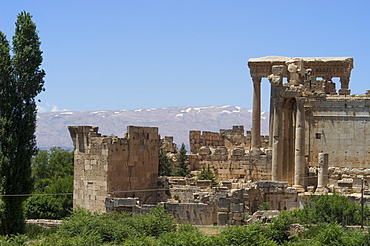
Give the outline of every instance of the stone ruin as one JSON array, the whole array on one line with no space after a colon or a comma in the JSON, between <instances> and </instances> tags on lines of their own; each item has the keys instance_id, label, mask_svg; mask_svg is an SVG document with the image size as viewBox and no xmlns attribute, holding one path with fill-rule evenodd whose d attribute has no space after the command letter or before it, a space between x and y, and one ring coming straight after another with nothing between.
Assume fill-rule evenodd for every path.
<instances>
[{"instance_id":1,"label":"stone ruin","mask_svg":"<svg viewBox=\"0 0 370 246\"><path fill-rule=\"evenodd\" d=\"M353 200L359 200L362 182L370 177L370 123L370 90L363 95L350 95L349 81L354 59L348 57L316 58L265 57L249 59L248 64L253 83L253 99L252 130L244 132L243 126L235 126L231 129L222 129L218 132L190 131L190 168L195 177L204 165L209 165L214 172L220 185L211 188L211 182L199 180L195 178L167 177L158 177L158 153L160 141L157 127L129 127L124 138L101 136L96 127L86 126L68 127L75 146L74 206L80 206L97 211L128 211L139 213L147 211L158 202L162 202L167 210L181 223L190 222L196 224L247 224L249 215L255 212L262 203L268 202L271 209L282 210L298 208L314 193L319 194L336 190L346 195ZM270 105L270 121L269 136L260 136L261 105L260 89L262 78L267 78L271 86ZM172 137L164 137L163 143L172 156L178 151ZM369 185L365 182L365 200L367 203L370 197ZM336 89L335 77L339 77L340 89Z\"/></svg>"},{"instance_id":2,"label":"stone ruin","mask_svg":"<svg viewBox=\"0 0 370 246\"><path fill-rule=\"evenodd\" d=\"M140 197L142 203L147 204L155 204L166 199L164 191L158 188L157 182L158 178L158 163L159 141L158 128L154 127L142 127L128 126L126 135L122 139L115 136L102 136L98 131L98 127L86 126L69 126L68 128L75 147L74 156L74 184L73 201L74 207L79 206L95 211L106 212L106 200L110 200L115 198Z\"/></svg>"}]
</instances>

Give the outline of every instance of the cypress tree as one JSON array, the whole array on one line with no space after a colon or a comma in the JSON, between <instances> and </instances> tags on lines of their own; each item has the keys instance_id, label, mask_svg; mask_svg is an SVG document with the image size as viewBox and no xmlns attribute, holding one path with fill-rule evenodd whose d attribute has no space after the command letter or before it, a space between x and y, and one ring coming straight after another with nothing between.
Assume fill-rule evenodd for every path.
<instances>
[{"instance_id":1,"label":"cypress tree","mask_svg":"<svg viewBox=\"0 0 370 246\"><path fill-rule=\"evenodd\" d=\"M168 156L168 152L162 140L161 139L161 144L159 152L159 156L158 175L161 176L170 176L172 172L173 166L173 162L172 158Z\"/></svg>"},{"instance_id":2,"label":"cypress tree","mask_svg":"<svg viewBox=\"0 0 370 246\"><path fill-rule=\"evenodd\" d=\"M31 175L31 157L37 153L35 134L36 126L36 105L35 98L43 89L45 72L40 68L42 61L42 53L35 23L31 20L32 16L28 13L22 11L17 17L15 33L13 37L12 58L9 52L9 44L2 32L0 36L0 101L1 105L0 110L0 163L1 191L4 208L1 223L2 234L15 234L24 232L23 202L28 197L20 195L31 193L33 185Z\"/></svg>"},{"instance_id":3,"label":"cypress tree","mask_svg":"<svg viewBox=\"0 0 370 246\"><path fill-rule=\"evenodd\" d=\"M183 142L177 156L177 162L174 173L175 176L180 176L184 177L188 175L190 172L191 171L187 168L189 164L188 160L188 156L186 155L187 151Z\"/></svg>"}]
</instances>

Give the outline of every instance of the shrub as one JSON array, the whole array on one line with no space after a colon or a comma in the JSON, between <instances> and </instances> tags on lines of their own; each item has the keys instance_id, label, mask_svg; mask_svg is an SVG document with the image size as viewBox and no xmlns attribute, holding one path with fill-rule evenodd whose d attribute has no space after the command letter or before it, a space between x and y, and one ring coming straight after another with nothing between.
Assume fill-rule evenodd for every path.
<instances>
[{"instance_id":1,"label":"shrub","mask_svg":"<svg viewBox=\"0 0 370 246\"><path fill-rule=\"evenodd\" d=\"M163 233L158 239L159 246L160 245L172 245L193 246L205 246L222 245L217 241L217 237L207 236L202 234L198 228L190 224L184 224L179 226L177 232L175 232Z\"/></svg>"},{"instance_id":2,"label":"shrub","mask_svg":"<svg viewBox=\"0 0 370 246\"><path fill-rule=\"evenodd\" d=\"M29 219L61 219L61 214L65 212L61 203L56 197L44 195L34 195L27 199L24 205L25 209L26 217Z\"/></svg>"},{"instance_id":3,"label":"shrub","mask_svg":"<svg viewBox=\"0 0 370 246\"><path fill-rule=\"evenodd\" d=\"M175 227L175 222L173 218L165 212L163 206L158 205L148 213L131 216L130 214L124 213L103 213L91 212L81 208L76 209L67 220L67 222L62 224L57 231L57 235L62 238L67 238L72 237L79 240L91 236L95 236L102 242L112 242L118 244L127 241L135 241L134 239L139 238L147 240L151 240L150 237L157 237L163 233L174 231Z\"/></svg>"},{"instance_id":4,"label":"shrub","mask_svg":"<svg viewBox=\"0 0 370 246\"><path fill-rule=\"evenodd\" d=\"M228 227L223 230L221 234L223 245L277 245L275 242L266 237L267 233L267 229L263 224L259 223L255 223L249 226L236 226Z\"/></svg>"},{"instance_id":5,"label":"shrub","mask_svg":"<svg viewBox=\"0 0 370 246\"><path fill-rule=\"evenodd\" d=\"M266 234L268 238L280 244L289 240L290 233L289 232L290 228L293 223L297 223L297 218L294 216L295 212L293 211L282 211L277 217L273 218L272 223L267 226L267 229Z\"/></svg>"},{"instance_id":6,"label":"shrub","mask_svg":"<svg viewBox=\"0 0 370 246\"><path fill-rule=\"evenodd\" d=\"M309 201L300 212L297 213L300 223L310 224L325 223L336 223L341 224L345 222L350 225L359 224L361 223L361 208L360 204L355 203L348 200L345 196L335 193L332 195L323 195L317 196L313 195ZM369 208L365 207L364 215L366 217L370 215Z\"/></svg>"},{"instance_id":7,"label":"shrub","mask_svg":"<svg viewBox=\"0 0 370 246\"><path fill-rule=\"evenodd\" d=\"M158 237L161 233L174 231L176 227L176 223L174 219L167 213L162 205L157 205L155 208L151 209L149 213L145 214L142 214L134 216L135 220L134 226L142 235Z\"/></svg>"}]
</instances>

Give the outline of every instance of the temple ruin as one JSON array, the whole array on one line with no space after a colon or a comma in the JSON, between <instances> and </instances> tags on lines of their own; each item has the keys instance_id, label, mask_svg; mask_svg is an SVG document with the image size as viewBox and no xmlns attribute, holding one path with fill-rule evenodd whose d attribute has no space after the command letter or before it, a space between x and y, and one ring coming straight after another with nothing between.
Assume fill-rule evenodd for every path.
<instances>
[{"instance_id":1,"label":"temple ruin","mask_svg":"<svg viewBox=\"0 0 370 246\"><path fill-rule=\"evenodd\" d=\"M298 208L308 199L312 193L318 194L326 192L339 191L354 200L359 200L363 179L370 179L370 89L364 95L351 95L349 85L350 77L353 66L353 57L296 58L271 56L267 57L249 59L248 64L253 83L253 100L252 129L247 131L241 126L234 126L230 129L222 129L218 132L198 131L190 131L189 136L190 145L189 166L194 177L158 177L158 154L160 142L157 127L128 127L125 137L101 136L97 127L87 126L70 126L69 130L75 146L74 206L80 206L97 211L123 211L140 212L159 202L181 223L189 222L196 224L244 224L248 214L255 212L260 204L268 201L271 209L284 210ZM270 84L270 117L269 136L261 136L261 83L263 78L267 78ZM204 165L210 166L220 184L216 187L211 187L211 181L197 180L197 176ZM164 137L163 142L171 156L177 154L177 148L173 141L173 137ZM366 202L370 202L370 191L366 183L364 193Z\"/></svg>"},{"instance_id":2,"label":"temple ruin","mask_svg":"<svg viewBox=\"0 0 370 246\"><path fill-rule=\"evenodd\" d=\"M318 153L329 153L329 167L352 168L368 168L370 158L367 140L370 133L369 121L370 113L369 107L370 99L368 92L364 95L350 95L349 83L351 71L353 67L353 58L347 57L300 58L278 57L263 57L249 60L248 64L253 83L253 116L251 134L251 155L259 155L261 146L260 139L260 111L261 97L260 93L261 79L265 76L271 83L270 114L270 147L272 151L272 181L284 181L297 188L305 190L307 186L307 176L309 167L318 165ZM340 77L340 88L337 92L333 77ZM285 84L283 78L287 79Z\"/></svg>"}]
</instances>

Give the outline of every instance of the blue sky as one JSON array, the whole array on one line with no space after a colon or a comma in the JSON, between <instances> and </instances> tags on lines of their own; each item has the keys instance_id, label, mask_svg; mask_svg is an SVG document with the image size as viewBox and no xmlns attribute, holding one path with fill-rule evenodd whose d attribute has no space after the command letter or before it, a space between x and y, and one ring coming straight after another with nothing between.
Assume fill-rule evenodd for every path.
<instances>
[{"instance_id":1,"label":"blue sky","mask_svg":"<svg viewBox=\"0 0 370 246\"><path fill-rule=\"evenodd\" d=\"M44 110L71 110L76 111L130 109L178 106L232 105L251 108L251 97L252 83L246 63L248 59L271 55L295 57L316 56L353 57L355 61L355 68L352 72L350 86L353 94L364 94L366 89L370 89L369 77L370 59L370 1L255 1L217 0L157 1L153 0L117 1L34 0L30 1L0 0L0 29L10 40L14 32L16 15L23 10L31 13L39 31L44 58L43 67L46 71L45 84L46 91L38 97L42 100L40 107ZM268 82L263 80L263 110L268 110Z\"/></svg>"}]
</instances>

